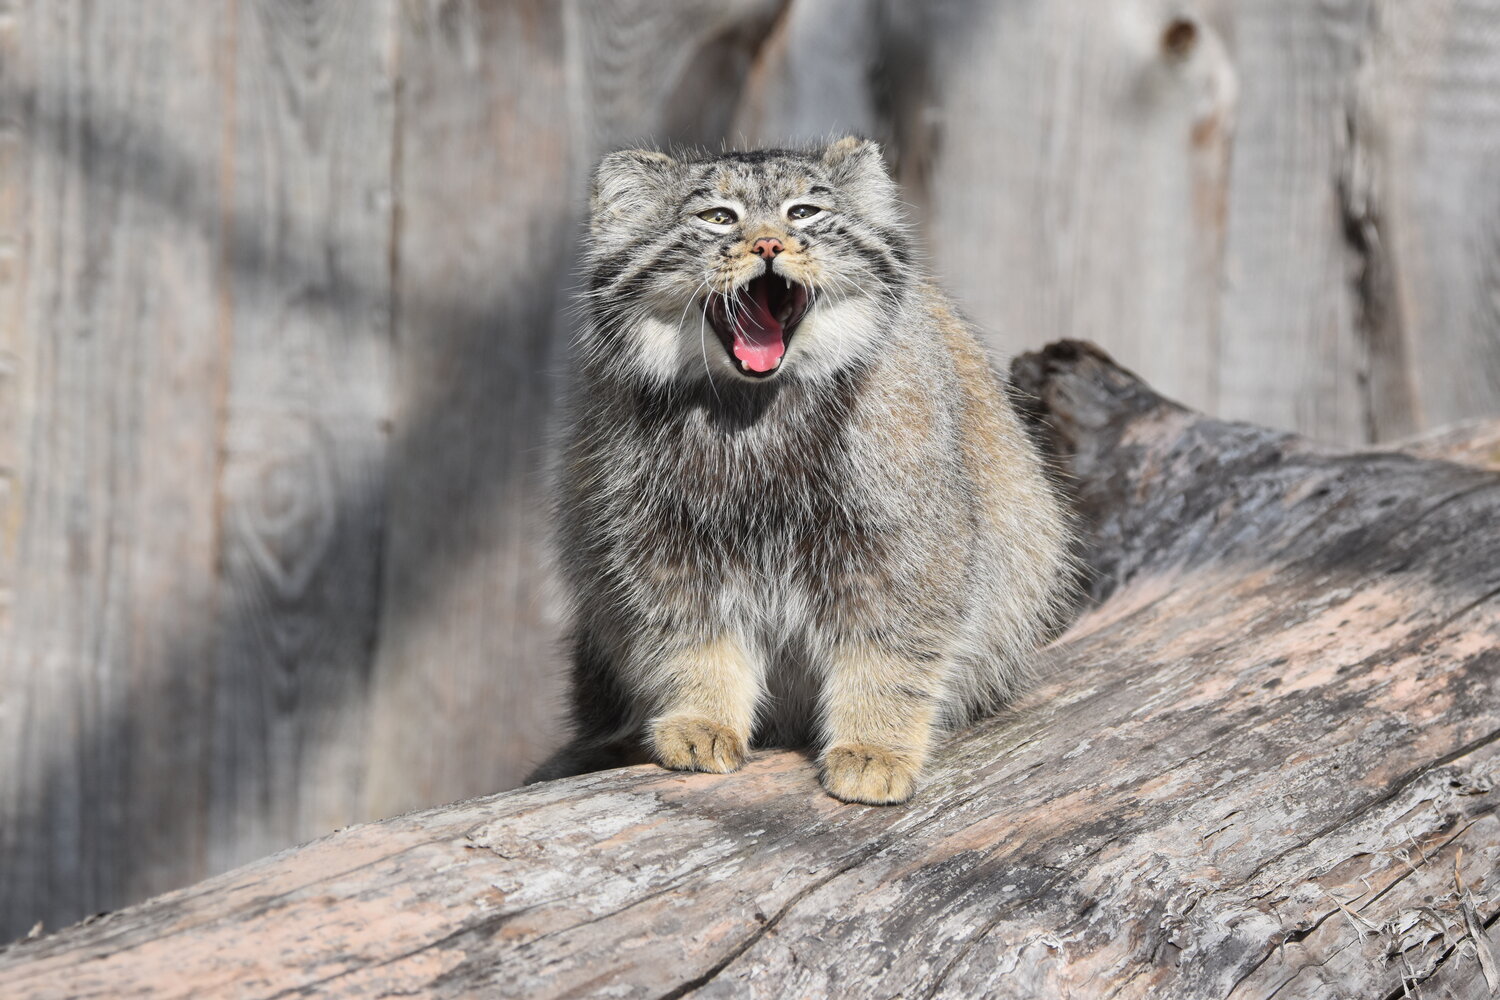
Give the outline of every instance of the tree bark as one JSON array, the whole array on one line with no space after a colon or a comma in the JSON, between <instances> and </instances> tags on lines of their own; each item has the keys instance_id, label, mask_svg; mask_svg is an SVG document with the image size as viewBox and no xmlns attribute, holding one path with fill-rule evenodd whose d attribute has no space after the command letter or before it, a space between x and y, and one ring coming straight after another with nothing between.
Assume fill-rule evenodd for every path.
<instances>
[{"instance_id":1,"label":"tree bark","mask_svg":"<svg viewBox=\"0 0 1500 1000\"><path fill-rule=\"evenodd\" d=\"M0 951L6 997L378 995L897 997L1315 997L1490 996L1500 984L1500 788L1500 478L1470 441L1496 440L1493 426L1422 443L1423 454L1344 451L1252 426L1212 421L1165 400L1089 345L1066 342L1017 360L1013 375L1079 509L1087 602L1073 626L1044 652L1046 680L1011 712L951 739L914 802L899 808L850 807L824 796L805 754L763 751L734 776L679 774L647 766L593 774L351 828L181 891Z\"/></svg>"}]
</instances>

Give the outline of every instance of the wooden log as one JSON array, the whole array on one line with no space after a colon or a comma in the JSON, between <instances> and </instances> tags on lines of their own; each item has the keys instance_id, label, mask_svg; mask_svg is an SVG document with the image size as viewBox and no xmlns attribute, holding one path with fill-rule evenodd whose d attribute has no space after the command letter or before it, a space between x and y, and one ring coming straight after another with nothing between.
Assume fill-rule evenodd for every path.
<instances>
[{"instance_id":1,"label":"wooden log","mask_svg":"<svg viewBox=\"0 0 1500 1000\"><path fill-rule=\"evenodd\" d=\"M801 752L760 752L740 774L681 774L646 766L588 775L359 826L129 909L0 951L6 997L362 995L1000 997L1371 997L1491 995L1500 884L1500 477L1494 470L1394 452L1347 452L1256 427L1210 420L1167 401L1088 345L1067 342L1018 360L1014 372L1077 500L1086 532L1089 605L1046 654L1048 679L1012 712L959 735L944 748L923 791L905 808L854 807L828 798Z\"/></svg>"}]
</instances>

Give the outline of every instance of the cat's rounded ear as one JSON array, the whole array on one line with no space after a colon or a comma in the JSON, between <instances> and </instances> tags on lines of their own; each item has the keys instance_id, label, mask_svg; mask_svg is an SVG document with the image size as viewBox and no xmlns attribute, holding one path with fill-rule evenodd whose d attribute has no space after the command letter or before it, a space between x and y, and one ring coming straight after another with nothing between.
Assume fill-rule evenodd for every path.
<instances>
[{"instance_id":1,"label":"cat's rounded ear","mask_svg":"<svg viewBox=\"0 0 1500 1000\"><path fill-rule=\"evenodd\" d=\"M902 215L897 187L885 163L880 146L872 140L851 136L837 140L826 147L821 155L821 163L833 185L849 196L850 203L857 205L866 217L882 225L901 225Z\"/></svg>"},{"instance_id":2,"label":"cat's rounded ear","mask_svg":"<svg viewBox=\"0 0 1500 1000\"><path fill-rule=\"evenodd\" d=\"M652 150L630 149L608 153L601 159L592 176L590 202L592 223L595 228L612 220L642 214L659 203L661 195L677 178L679 164L668 155Z\"/></svg>"},{"instance_id":3,"label":"cat's rounded ear","mask_svg":"<svg viewBox=\"0 0 1500 1000\"><path fill-rule=\"evenodd\" d=\"M855 136L848 136L835 141L825 148L822 157L822 163L836 182L842 184L850 184L862 181L890 181L890 176L883 159L880 146L871 140Z\"/></svg>"}]
</instances>

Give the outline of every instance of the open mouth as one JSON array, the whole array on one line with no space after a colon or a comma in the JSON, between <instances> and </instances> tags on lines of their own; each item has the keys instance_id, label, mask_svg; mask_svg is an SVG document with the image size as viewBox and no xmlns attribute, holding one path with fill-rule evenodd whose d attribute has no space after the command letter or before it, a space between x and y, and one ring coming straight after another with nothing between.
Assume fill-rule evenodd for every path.
<instances>
[{"instance_id":1,"label":"open mouth","mask_svg":"<svg viewBox=\"0 0 1500 1000\"><path fill-rule=\"evenodd\" d=\"M807 313L809 298L807 289L798 283L773 272L768 267L765 273L738 289L732 298L716 293L709 297L707 311L714 330L742 374L756 378L769 377L780 366L793 332Z\"/></svg>"}]
</instances>

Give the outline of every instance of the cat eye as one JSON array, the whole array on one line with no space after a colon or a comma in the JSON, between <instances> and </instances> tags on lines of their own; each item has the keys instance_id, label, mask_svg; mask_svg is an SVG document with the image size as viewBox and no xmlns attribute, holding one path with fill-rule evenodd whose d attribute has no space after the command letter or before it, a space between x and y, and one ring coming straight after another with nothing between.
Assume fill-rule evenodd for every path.
<instances>
[{"instance_id":1,"label":"cat eye","mask_svg":"<svg viewBox=\"0 0 1500 1000\"><path fill-rule=\"evenodd\" d=\"M698 213L698 218L715 225L728 225L737 221L737 215L730 209L723 207L715 207Z\"/></svg>"},{"instance_id":2,"label":"cat eye","mask_svg":"<svg viewBox=\"0 0 1500 1000\"><path fill-rule=\"evenodd\" d=\"M814 216L824 211L819 207L807 204L799 204L791 207L787 212L788 217L793 220L803 220Z\"/></svg>"}]
</instances>

